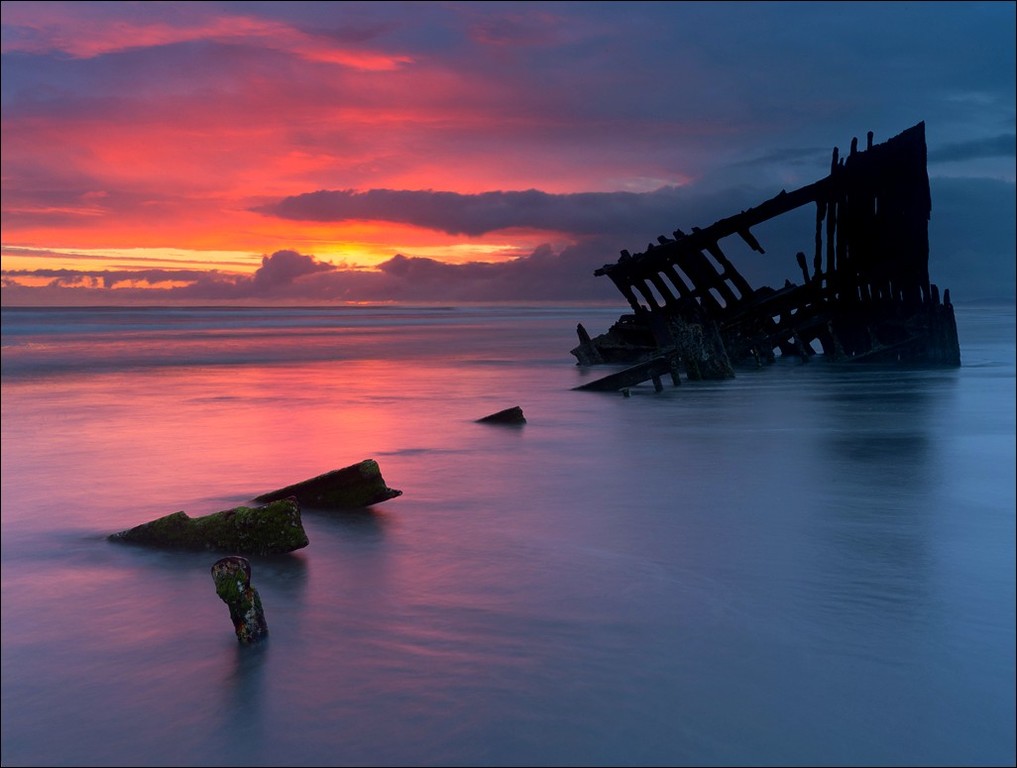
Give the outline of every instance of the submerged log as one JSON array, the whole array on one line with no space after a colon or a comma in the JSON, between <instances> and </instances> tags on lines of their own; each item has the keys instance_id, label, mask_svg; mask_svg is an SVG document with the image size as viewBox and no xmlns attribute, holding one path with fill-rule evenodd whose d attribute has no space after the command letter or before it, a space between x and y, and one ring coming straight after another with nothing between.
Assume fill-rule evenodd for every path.
<instances>
[{"instance_id":1,"label":"submerged log","mask_svg":"<svg viewBox=\"0 0 1017 768\"><path fill-rule=\"evenodd\" d=\"M260 597L257 591L251 584L251 566L246 558L231 556L221 559L211 566L211 572L217 594L228 606L231 619L239 642L245 645L256 643L267 635L268 630Z\"/></svg>"},{"instance_id":2,"label":"submerged log","mask_svg":"<svg viewBox=\"0 0 1017 768\"><path fill-rule=\"evenodd\" d=\"M287 498L259 507L242 506L196 518L192 518L180 511L108 536L109 540L181 549L231 551L246 554L263 555L285 553L307 546L309 541L302 525L299 506L295 499Z\"/></svg>"},{"instance_id":3,"label":"submerged log","mask_svg":"<svg viewBox=\"0 0 1017 768\"><path fill-rule=\"evenodd\" d=\"M371 458L351 466L334 470L299 483L260 495L255 500L261 502L267 502L288 497L295 497L303 506L324 508L360 508L383 502L401 495L403 491L389 488L382 477L378 463Z\"/></svg>"},{"instance_id":4,"label":"submerged log","mask_svg":"<svg viewBox=\"0 0 1017 768\"><path fill-rule=\"evenodd\" d=\"M514 424L525 424L526 420L520 406L514 406L478 419L477 423Z\"/></svg>"}]
</instances>

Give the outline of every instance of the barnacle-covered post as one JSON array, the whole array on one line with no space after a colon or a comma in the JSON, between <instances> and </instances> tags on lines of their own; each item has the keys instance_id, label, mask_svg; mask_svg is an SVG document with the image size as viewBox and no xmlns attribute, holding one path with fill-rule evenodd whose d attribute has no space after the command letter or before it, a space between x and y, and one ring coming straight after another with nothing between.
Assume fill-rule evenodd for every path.
<instances>
[{"instance_id":1,"label":"barnacle-covered post","mask_svg":"<svg viewBox=\"0 0 1017 768\"><path fill-rule=\"evenodd\" d=\"M245 557L231 556L219 560L210 568L218 596L227 604L239 643L246 645L256 643L267 635L268 630L259 594L251 585L251 565Z\"/></svg>"}]
</instances>

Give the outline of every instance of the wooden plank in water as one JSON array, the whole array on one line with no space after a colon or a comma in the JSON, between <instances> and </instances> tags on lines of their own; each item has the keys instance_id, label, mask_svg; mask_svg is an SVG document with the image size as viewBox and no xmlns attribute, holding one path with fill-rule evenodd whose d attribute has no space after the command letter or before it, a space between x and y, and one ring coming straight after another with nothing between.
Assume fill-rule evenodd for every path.
<instances>
[{"instance_id":1,"label":"wooden plank in water","mask_svg":"<svg viewBox=\"0 0 1017 768\"><path fill-rule=\"evenodd\" d=\"M639 384L652 379L658 393L662 388L659 378L665 374L671 374L674 379L676 369L672 367L672 361L670 356L659 356L650 360L608 375L601 378L573 388L575 390L600 391L619 391Z\"/></svg>"}]
</instances>

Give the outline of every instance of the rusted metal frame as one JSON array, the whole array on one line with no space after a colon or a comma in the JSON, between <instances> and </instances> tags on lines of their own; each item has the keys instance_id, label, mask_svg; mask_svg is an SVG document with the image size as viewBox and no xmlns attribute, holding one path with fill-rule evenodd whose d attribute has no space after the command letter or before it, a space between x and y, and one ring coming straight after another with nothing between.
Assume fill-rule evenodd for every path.
<instances>
[{"instance_id":1,"label":"rusted metal frame","mask_svg":"<svg viewBox=\"0 0 1017 768\"><path fill-rule=\"evenodd\" d=\"M670 281L678 291L679 296L683 298L692 297L693 291L675 269L675 265L669 260L661 265L661 271Z\"/></svg>"},{"instance_id":2,"label":"rusted metal frame","mask_svg":"<svg viewBox=\"0 0 1017 768\"><path fill-rule=\"evenodd\" d=\"M666 306L672 306L677 302L677 298L662 278L660 272L649 272L646 277L658 290L664 300Z\"/></svg>"},{"instance_id":3,"label":"rusted metal frame","mask_svg":"<svg viewBox=\"0 0 1017 768\"><path fill-rule=\"evenodd\" d=\"M728 306L736 304L738 300L705 255L698 249L691 249L684 246L684 241L679 241L674 244L677 252L674 259L674 264L686 274L694 286L693 295L697 296L704 305L721 313ZM715 289L723 297L725 304L720 302L710 289Z\"/></svg>"},{"instance_id":4,"label":"rusted metal frame","mask_svg":"<svg viewBox=\"0 0 1017 768\"><path fill-rule=\"evenodd\" d=\"M753 250L761 254L765 254L765 251L758 241L747 227L746 228L738 230L736 234Z\"/></svg>"},{"instance_id":5,"label":"rusted metal frame","mask_svg":"<svg viewBox=\"0 0 1017 768\"><path fill-rule=\"evenodd\" d=\"M808 347L809 342L818 335L811 332L820 326L821 320L826 314L826 308L821 302L815 301L815 292L810 286L800 286L793 292L793 301L788 301L771 333L771 338L793 338L797 344L803 347Z\"/></svg>"},{"instance_id":6,"label":"rusted metal frame","mask_svg":"<svg viewBox=\"0 0 1017 768\"><path fill-rule=\"evenodd\" d=\"M851 155L842 163L834 162L838 206L836 221L827 214L828 235L833 225L837 235L835 275L837 279L839 301L849 303L855 299L913 312L933 299L928 278L928 223L931 201L925 168L924 126L916 126L882 145L872 146L864 153L857 153L854 141Z\"/></svg>"},{"instance_id":7,"label":"rusted metal frame","mask_svg":"<svg viewBox=\"0 0 1017 768\"><path fill-rule=\"evenodd\" d=\"M661 308L652 292L648 287L644 279L637 277L633 277L629 279L632 288L643 296L646 302L643 307L652 313Z\"/></svg>"},{"instance_id":8,"label":"rusted metal frame","mask_svg":"<svg viewBox=\"0 0 1017 768\"><path fill-rule=\"evenodd\" d=\"M729 282L734 285L740 295L736 298L732 297L731 303L736 303L752 295L753 290L747 281L738 271L726 256L720 248L718 242L714 242L706 246L707 252L722 266L722 271L720 274L721 279Z\"/></svg>"},{"instance_id":9,"label":"rusted metal frame","mask_svg":"<svg viewBox=\"0 0 1017 768\"><path fill-rule=\"evenodd\" d=\"M928 279L928 222L931 209L924 141L924 124L919 125L876 147L869 132L866 152L859 152L857 139L852 140L849 154L842 159L834 148L829 176L790 193L784 192L756 207L687 234L676 230L674 240L662 236L635 258L623 250L620 262L595 271L596 275L608 274L637 311L648 312L652 326L666 324L666 310L677 301L667 282L673 285L680 299L692 297L724 327L732 344L743 348L745 341L776 344L785 352L811 355L811 341L818 339L828 353L841 357L847 344L850 356L878 354L888 342L898 347L919 340L918 336L900 341L895 324L909 322L916 311L940 307L938 290ZM816 204L813 271L810 276L804 252L796 255L805 285L773 293L754 293L719 247L718 239L737 233L754 251L764 252L748 228L812 201ZM946 322L942 322L941 360L956 364L956 343ZM891 329L890 338L872 336L877 327ZM947 294L943 301L952 321L952 311ZM645 296L650 309L639 302L636 292Z\"/></svg>"},{"instance_id":10,"label":"rusted metal frame","mask_svg":"<svg viewBox=\"0 0 1017 768\"><path fill-rule=\"evenodd\" d=\"M825 178L790 192L784 191L757 206L748 209L740 213L720 220L705 228L695 230L680 241L687 247L692 247L698 250L704 249L708 243L713 243L731 235L740 234L744 239L750 228L814 201L820 197L829 183L829 178ZM762 252L762 248L754 249Z\"/></svg>"},{"instance_id":11,"label":"rusted metal frame","mask_svg":"<svg viewBox=\"0 0 1017 768\"><path fill-rule=\"evenodd\" d=\"M681 253L704 250L708 245L731 235L738 234L744 238L751 227L781 215L818 199L824 194L829 183L829 178L825 178L790 192L785 191L757 206L730 217L724 218L705 228L697 230L659 247L667 249L675 247L679 248ZM593 273L597 276L608 274L620 268L622 263L604 265ZM653 248L651 252L657 258L659 248ZM749 235L752 242L756 241Z\"/></svg>"},{"instance_id":12,"label":"rusted metal frame","mask_svg":"<svg viewBox=\"0 0 1017 768\"><path fill-rule=\"evenodd\" d=\"M619 272L612 271L607 273L609 277L629 303L633 310L638 314L646 310L646 308L642 306L638 299L633 292L632 288L627 281L627 276Z\"/></svg>"},{"instance_id":13,"label":"rusted metal frame","mask_svg":"<svg viewBox=\"0 0 1017 768\"><path fill-rule=\"evenodd\" d=\"M827 205L825 199L818 199L816 203L815 236L814 265L814 277L821 280L829 272L825 273L822 268L823 246L823 225L826 214Z\"/></svg>"},{"instance_id":14,"label":"rusted metal frame","mask_svg":"<svg viewBox=\"0 0 1017 768\"><path fill-rule=\"evenodd\" d=\"M750 300L741 304L724 317L724 326L730 327L744 321L751 316L761 317L779 314L780 308L784 307L787 301L787 297L793 295L801 286L791 285L768 294L756 295Z\"/></svg>"},{"instance_id":15,"label":"rusted metal frame","mask_svg":"<svg viewBox=\"0 0 1017 768\"><path fill-rule=\"evenodd\" d=\"M716 271L701 252L687 250L681 241L670 241L647 252L639 254L621 262L606 272L618 285L627 284L645 296L651 311L660 308L644 282L658 277L662 270L674 283L679 292L699 299L714 310L723 311L723 306L708 289L722 284ZM676 273L674 267L678 267L692 282L692 289ZM670 290L663 297L674 296ZM660 289L660 282L653 282Z\"/></svg>"},{"instance_id":16,"label":"rusted metal frame","mask_svg":"<svg viewBox=\"0 0 1017 768\"><path fill-rule=\"evenodd\" d=\"M821 198L816 202L821 202L821 209L825 217L826 241L826 274L832 300L838 300L842 288L842 277L839 271L836 246L838 226L838 206L841 198L840 189L840 177L839 150L835 147L832 152L830 174L827 178L828 182ZM819 224L817 220L817 241L819 237Z\"/></svg>"}]
</instances>

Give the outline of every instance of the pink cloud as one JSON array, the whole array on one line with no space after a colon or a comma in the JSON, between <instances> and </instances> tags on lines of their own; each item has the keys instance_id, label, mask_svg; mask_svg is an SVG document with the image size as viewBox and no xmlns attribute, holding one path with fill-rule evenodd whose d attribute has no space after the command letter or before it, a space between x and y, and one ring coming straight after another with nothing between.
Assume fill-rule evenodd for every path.
<instances>
[{"instance_id":1,"label":"pink cloud","mask_svg":"<svg viewBox=\"0 0 1017 768\"><path fill-rule=\"evenodd\" d=\"M186 4L176 8L147 4L131 13L131 9L119 9L110 19L102 8L96 8L84 3L8 3L3 6L4 51L37 54L59 52L75 58L89 58L132 50L199 41L211 41L223 43L249 43L260 48L285 52L310 61L323 62L365 71L390 71L412 62L411 57L338 45L334 36L313 35L281 22L242 15L215 15L199 4Z\"/></svg>"}]
</instances>

